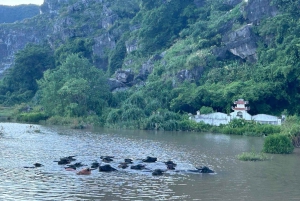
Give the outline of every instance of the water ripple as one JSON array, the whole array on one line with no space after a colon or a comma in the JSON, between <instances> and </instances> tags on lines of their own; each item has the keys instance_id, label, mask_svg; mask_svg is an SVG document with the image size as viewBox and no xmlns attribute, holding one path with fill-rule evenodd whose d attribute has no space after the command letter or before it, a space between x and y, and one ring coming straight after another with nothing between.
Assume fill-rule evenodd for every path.
<instances>
[{"instance_id":1,"label":"water ripple","mask_svg":"<svg viewBox=\"0 0 300 201\"><path fill-rule=\"evenodd\" d=\"M136 131L84 130L73 130L62 127L51 127L36 125L5 123L0 123L4 128L4 132L0 136L0 156L1 160L0 167L0 200L103 200L251 200L296 200L300 195L297 189L299 173L296 169L300 166L297 154L286 157L278 157L273 160L261 163L245 163L236 160L235 156L243 151L250 151L255 144L255 149L259 149L262 144L261 138L247 138L222 135L184 133L159 133ZM148 169L165 168L164 161L173 160L177 165L177 170L183 170L192 169L196 166L206 165L217 171L217 174L208 175L194 174L187 174L183 172L171 172L159 177L152 176L150 171L122 170L117 172L105 173L94 170L91 175L77 175L73 172L65 171L64 167L53 161L68 155L75 155L77 160L89 166L94 160L100 161L100 155L114 155L114 167L125 158L132 158L137 163L148 155L158 157L158 162L154 164L147 164ZM45 165L40 168L22 168L26 166L32 166L36 161Z\"/></svg>"}]
</instances>

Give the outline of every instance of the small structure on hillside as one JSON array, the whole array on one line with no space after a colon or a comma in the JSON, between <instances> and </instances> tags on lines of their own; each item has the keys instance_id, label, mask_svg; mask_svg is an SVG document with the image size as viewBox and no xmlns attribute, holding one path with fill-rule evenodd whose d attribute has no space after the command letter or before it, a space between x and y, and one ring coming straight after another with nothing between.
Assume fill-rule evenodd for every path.
<instances>
[{"instance_id":1,"label":"small structure on hillside","mask_svg":"<svg viewBox=\"0 0 300 201\"><path fill-rule=\"evenodd\" d=\"M232 106L233 113L232 111L229 115L227 114L218 112L207 114L200 114L200 111L197 111L197 114L194 116L190 116L190 119L195 121L197 122L201 122L201 121L207 124L214 125L218 126L222 124L228 124L231 120L236 119L244 119L248 121L252 120L256 122L264 124L281 125L282 121L282 119L275 116L264 114L259 114L252 116L246 111L250 111L250 107L246 106L250 102L243 100L245 99L239 99L236 101L234 101L235 106L233 108Z\"/></svg>"}]
</instances>

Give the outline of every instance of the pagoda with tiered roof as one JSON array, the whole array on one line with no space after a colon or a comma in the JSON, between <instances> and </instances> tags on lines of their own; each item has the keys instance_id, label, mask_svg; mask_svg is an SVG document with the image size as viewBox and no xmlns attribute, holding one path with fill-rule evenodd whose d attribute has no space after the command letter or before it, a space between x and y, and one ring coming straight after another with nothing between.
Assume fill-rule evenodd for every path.
<instances>
[{"instance_id":1,"label":"pagoda with tiered roof","mask_svg":"<svg viewBox=\"0 0 300 201\"><path fill-rule=\"evenodd\" d=\"M249 111L250 109L250 107L246 107L246 104L249 104L249 102L244 100L245 99L237 99L239 100L232 102L237 106L233 107L232 106L232 110L237 111Z\"/></svg>"}]
</instances>

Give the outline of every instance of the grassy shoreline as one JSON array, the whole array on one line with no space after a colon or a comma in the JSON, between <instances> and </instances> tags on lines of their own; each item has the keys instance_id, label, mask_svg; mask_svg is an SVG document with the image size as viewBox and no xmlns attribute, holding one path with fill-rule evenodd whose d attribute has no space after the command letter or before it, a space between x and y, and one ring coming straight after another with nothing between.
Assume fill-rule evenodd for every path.
<instances>
[{"instance_id":1,"label":"grassy shoreline","mask_svg":"<svg viewBox=\"0 0 300 201\"><path fill-rule=\"evenodd\" d=\"M169 131L181 131L206 132L239 135L261 137L266 136L263 151L267 153L271 153L288 154L293 152L294 147L297 147L300 143L300 118L296 116L288 117L282 126L257 123L253 121L248 121L241 119L235 119L226 125L214 126L203 123L204 122L196 123L195 121L189 120L187 115L182 115L168 111L164 111L158 114L154 114L146 117L135 120L126 121L109 122L107 115L103 114L102 116L92 115L81 117L69 117L53 116L49 117L40 107L27 109L30 108L24 104L22 104L16 107L10 108L0 107L0 117L6 118L9 121L27 123L39 123L53 125L61 125L68 126L73 129L82 129L95 126L100 127L118 129L154 130ZM245 160L258 160L264 157L257 155L250 152L239 156Z\"/></svg>"}]
</instances>

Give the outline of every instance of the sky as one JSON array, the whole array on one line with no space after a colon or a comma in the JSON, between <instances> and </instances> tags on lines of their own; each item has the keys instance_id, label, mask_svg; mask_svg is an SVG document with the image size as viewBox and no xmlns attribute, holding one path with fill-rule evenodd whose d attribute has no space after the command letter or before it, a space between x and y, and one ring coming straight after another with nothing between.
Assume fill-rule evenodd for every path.
<instances>
[{"instance_id":1,"label":"sky","mask_svg":"<svg viewBox=\"0 0 300 201\"><path fill-rule=\"evenodd\" d=\"M13 6L11 5L27 4L35 4L40 5L45 1L43 0L0 0L0 5L9 5Z\"/></svg>"}]
</instances>

